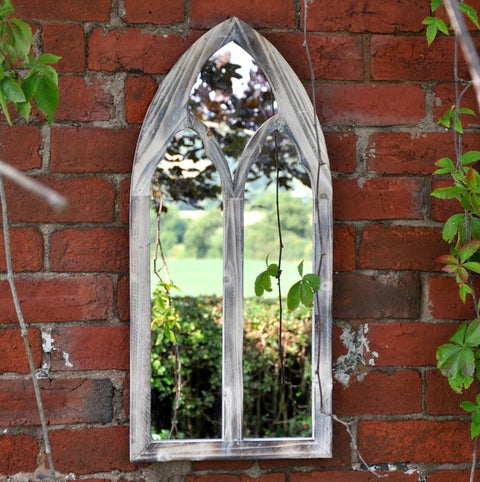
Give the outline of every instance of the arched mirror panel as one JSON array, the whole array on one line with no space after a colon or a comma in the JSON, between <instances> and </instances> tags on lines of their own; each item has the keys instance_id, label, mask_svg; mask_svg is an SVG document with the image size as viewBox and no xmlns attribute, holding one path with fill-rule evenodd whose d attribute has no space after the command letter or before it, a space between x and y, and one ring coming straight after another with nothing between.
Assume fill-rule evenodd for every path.
<instances>
[{"instance_id":1,"label":"arched mirror panel","mask_svg":"<svg viewBox=\"0 0 480 482\"><path fill-rule=\"evenodd\" d=\"M179 60L162 83L150 107L141 130L132 171L130 237L131 355L131 459L135 461L330 457L332 437L331 404L331 288L332 256L331 180L325 144L319 126L315 126L312 106L298 78L272 45L246 24L232 17L205 34ZM265 286L265 269L270 280Z\"/></svg>"}]
</instances>

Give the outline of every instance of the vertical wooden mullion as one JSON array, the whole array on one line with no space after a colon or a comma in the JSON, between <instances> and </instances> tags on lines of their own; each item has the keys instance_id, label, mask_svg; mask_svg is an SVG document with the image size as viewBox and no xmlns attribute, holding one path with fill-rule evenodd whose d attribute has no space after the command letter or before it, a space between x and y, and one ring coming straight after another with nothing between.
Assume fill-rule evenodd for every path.
<instances>
[{"instance_id":1,"label":"vertical wooden mullion","mask_svg":"<svg viewBox=\"0 0 480 482\"><path fill-rule=\"evenodd\" d=\"M223 406L222 429L223 438L226 443L242 440L243 415L243 366L242 362L243 356L243 216L244 202L243 198L233 198L225 195L224 202L224 286L223 309Z\"/></svg>"}]
</instances>

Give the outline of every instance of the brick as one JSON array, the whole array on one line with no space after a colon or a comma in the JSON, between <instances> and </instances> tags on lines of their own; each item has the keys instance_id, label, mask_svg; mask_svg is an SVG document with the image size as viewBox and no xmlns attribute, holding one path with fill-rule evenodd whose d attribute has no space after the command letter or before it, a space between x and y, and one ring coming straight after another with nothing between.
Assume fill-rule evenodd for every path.
<instances>
[{"instance_id":1,"label":"brick","mask_svg":"<svg viewBox=\"0 0 480 482\"><path fill-rule=\"evenodd\" d=\"M85 276L54 278L40 278L18 279L16 283L17 290L25 319L29 322L85 321L92 320L105 319L112 307L113 297L113 290L112 281L106 276L99 275L97 276ZM16 323L16 316L7 281L0 281L0 305L1 309L0 322L5 323Z\"/></svg>"},{"instance_id":2,"label":"brick","mask_svg":"<svg viewBox=\"0 0 480 482\"><path fill-rule=\"evenodd\" d=\"M333 271L350 271L355 269L355 228L352 226L338 225L334 227L333 238Z\"/></svg>"},{"instance_id":3,"label":"brick","mask_svg":"<svg viewBox=\"0 0 480 482\"><path fill-rule=\"evenodd\" d=\"M131 172L139 130L135 128L123 129L116 129L67 127L52 129L51 146L51 170L55 172L79 172L83 173L92 172Z\"/></svg>"},{"instance_id":4,"label":"brick","mask_svg":"<svg viewBox=\"0 0 480 482\"><path fill-rule=\"evenodd\" d=\"M120 319L123 321L129 321L129 278L125 276L120 278L118 283L117 294L117 307Z\"/></svg>"},{"instance_id":5,"label":"brick","mask_svg":"<svg viewBox=\"0 0 480 482\"><path fill-rule=\"evenodd\" d=\"M372 421L360 421L358 439L359 449L363 457L371 463L399 462L401 461L431 463L444 463L467 462L471 459L472 445L470 434L469 424L455 421L444 421L440 422L420 420L391 421L370 420Z\"/></svg>"},{"instance_id":6,"label":"brick","mask_svg":"<svg viewBox=\"0 0 480 482\"><path fill-rule=\"evenodd\" d=\"M84 33L81 25L71 24L47 24L43 26L42 37L45 51L50 52L62 57L55 67L58 72L81 72L85 70L85 61L86 63Z\"/></svg>"},{"instance_id":7,"label":"brick","mask_svg":"<svg viewBox=\"0 0 480 482\"><path fill-rule=\"evenodd\" d=\"M109 369L124 370L129 369L129 326L77 326L65 327L59 326L54 329L53 335L55 350L52 356L52 369L57 371L70 370L105 370ZM67 361L64 354L68 354L68 363Z\"/></svg>"},{"instance_id":8,"label":"brick","mask_svg":"<svg viewBox=\"0 0 480 482\"><path fill-rule=\"evenodd\" d=\"M29 0L17 0L15 3L15 15L25 19L54 20L95 21L108 21L110 16L110 0L83 0L79 2L76 0L65 0L61 2L54 0L43 0L40 2Z\"/></svg>"},{"instance_id":9,"label":"brick","mask_svg":"<svg viewBox=\"0 0 480 482\"><path fill-rule=\"evenodd\" d=\"M37 229L33 228L9 228L11 255L13 270L17 272L22 271L37 271L41 269L43 265L43 239ZM0 230L0 271L6 271L6 265L4 243L4 235L3 230Z\"/></svg>"},{"instance_id":10,"label":"brick","mask_svg":"<svg viewBox=\"0 0 480 482\"><path fill-rule=\"evenodd\" d=\"M129 252L128 247L128 230L119 228L91 228L87 229L67 229L53 233L51 237L50 257L52 271L79 272L128 271Z\"/></svg>"},{"instance_id":11,"label":"brick","mask_svg":"<svg viewBox=\"0 0 480 482\"><path fill-rule=\"evenodd\" d=\"M376 126L399 125L403 124L414 125L420 122L425 117L425 93L421 86L408 84L317 84L315 89L317 102L317 113L321 122L330 125L355 125Z\"/></svg>"},{"instance_id":12,"label":"brick","mask_svg":"<svg viewBox=\"0 0 480 482\"><path fill-rule=\"evenodd\" d=\"M125 115L127 122L134 124L143 122L145 115L158 87L156 82L150 77L128 76L125 82Z\"/></svg>"},{"instance_id":13,"label":"brick","mask_svg":"<svg viewBox=\"0 0 480 482\"><path fill-rule=\"evenodd\" d=\"M190 20L192 28L211 28L229 17L236 16L253 27L295 27L295 12L292 2L288 0L270 0L270 2L261 2L254 0L230 0L228 3L221 0L190 0Z\"/></svg>"},{"instance_id":14,"label":"brick","mask_svg":"<svg viewBox=\"0 0 480 482\"><path fill-rule=\"evenodd\" d=\"M66 178L44 177L36 177L36 179L66 197L68 204L67 209L61 213L53 211L51 207L32 194L10 182L6 183L6 191L9 213L9 220L13 222L105 222L113 220L114 210L114 200L115 194L112 185L106 180L93 177L74 177Z\"/></svg>"},{"instance_id":15,"label":"brick","mask_svg":"<svg viewBox=\"0 0 480 482\"><path fill-rule=\"evenodd\" d=\"M368 323L368 337L370 354L376 353L377 357L373 357L376 366L436 366L436 349L442 344L446 343L455 330L455 326L448 324L410 322L406 323L390 322L386 323Z\"/></svg>"},{"instance_id":16,"label":"brick","mask_svg":"<svg viewBox=\"0 0 480 482\"><path fill-rule=\"evenodd\" d=\"M60 472L82 474L111 471L134 471L137 466L129 462L129 438L128 427L118 426L102 428L92 428L72 430L61 430L51 431L50 436L55 469Z\"/></svg>"},{"instance_id":17,"label":"brick","mask_svg":"<svg viewBox=\"0 0 480 482\"><path fill-rule=\"evenodd\" d=\"M0 329L0 373L8 372L25 373L30 373L28 361L26 353L24 341L21 335L20 328L12 329ZM29 342L32 353L35 368L40 368L42 359L42 344L40 331L36 329L29 329L28 334Z\"/></svg>"},{"instance_id":18,"label":"brick","mask_svg":"<svg viewBox=\"0 0 480 482\"><path fill-rule=\"evenodd\" d=\"M374 275L366 275L354 273L340 273L334 276L334 292L333 313L335 318L351 318L355 319L372 318L418 318L420 309L420 285L417 276L408 273L404 274L399 273Z\"/></svg>"},{"instance_id":19,"label":"brick","mask_svg":"<svg viewBox=\"0 0 480 482\"><path fill-rule=\"evenodd\" d=\"M58 108L55 114L55 120L90 121L110 120L114 115L114 102L113 95L107 92L108 84L106 80L95 78L87 79L83 77L75 76L59 76L59 84L60 98Z\"/></svg>"},{"instance_id":20,"label":"brick","mask_svg":"<svg viewBox=\"0 0 480 482\"><path fill-rule=\"evenodd\" d=\"M39 151L41 143L40 132L39 128L35 126L0 126L0 158L9 164L19 169L24 170L41 168L42 162Z\"/></svg>"},{"instance_id":21,"label":"brick","mask_svg":"<svg viewBox=\"0 0 480 482\"><path fill-rule=\"evenodd\" d=\"M208 461L192 462L192 468L194 471L207 470L237 470L246 470L252 466L253 461L231 460L218 460L216 461Z\"/></svg>"},{"instance_id":22,"label":"brick","mask_svg":"<svg viewBox=\"0 0 480 482\"><path fill-rule=\"evenodd\" d=\"M338 383L334 383L334 412L338 415L382 415L416 413L422 411L422 384L419 372L410 370L397 372L390 374L377 371L369 372L359 380L352 379L346 389Z\"/></svg>"},{"instance_id":23,"label":"brick","mask_svg":"<svg viewBox=\"0 0 480 482\"><path fill-rule=\"evenodd\" d=\"M385 219L422 219L424 184L423 179L397 177L397 178L347 179L337 179L333 180L334 198L333 213L336 220Z\"/></svg>"},{"instance_id":24,"label":"brick","mask_svg":"<svg viewBox=\"0 0 480 482\"><path fill-rule=\"evenodd\" d=\"M434 91L433 117L436 122L452 105L456 104L454 87L452 83L439 83L436 87ZM474 89L470 88L461 99L461 108L469 108L478 113L478 105L476 101ZM463 127L466 128L478 125L479 121L477 116L465 114L461 115L461 119Z\"/></svg>"},{"instance_id":25,"label":"brick","mask_svg":"<svg viewBox=\"0 0 480 482\"><path fill-rule=\"evenodd\" d=\"M165 24L170 24L183 21L184 15L183 0L171 0L158 2L158 0L125 0L125 8L126 12L125 19L128 23L142 23Z\"/></svg>"},{"instance_id":26,"label":"brick","mask_svg":"<svg viewBox=\"0 0 480 482\"><path fill-rule=\"evenodd\" d=\"M433 164L442 157L452 157L454 153L452 134L448 132L413 133L403 132L375 132L370 137L367 150L367 168L380 174L393 174L402 175L406 174L425 175L431 175L436 168ZM477 140L480 141L480 135Z\"/></svg>"},{"instance_id":27,"label":"brick","mask_svg":"<svg viewBox=\"0 0 480 482\"><path fill-rule=\"evenodd\" d=\"M464 211L460 204L458 200L454 199L440 199L433 197L431 199L431 216L433 220L440 221L445 221L451 216ZM437 188L443 187L447 187L452 185L452 181L445 179L437 179L432 181L432 191Z\"/></svg>"},{"instance_id":28,"label":"brick","mask_svg":"<svg viewBox=\"0 0 480 482\"><path fill-rule=\"evenodd\" d=\"M473 308L473 304L469 296L464 304L461 300L458 294L458 289L454 278L449 276L435 276L430 278L428 290L429 311L433 318L438 319L447 319L458 320L471 319L475 318L475 312Z\"/></svg>"},{"instance_id":29,"label":"brick","mask_svg":"<svg viewBox=\"0 0 480 482\"><path fill-rule=\"evenodd\" d=\"M409 32L418 32L422 30L422 20L430 14L428 6L421 0L396 0L388 2L381 0L365 0L360 2L353 0L338 2L330 2L326 0L317 0L308 4L307 21L307 30L322 31L345 31L357 33L363 32L380 33ZM302 15L303 13L303 2L302 4Z\"/></svg>"},{"instance_id":30,"label":"brick","mask_svg":"<svg viewBox=\"0 0 480 482\"><path fill-rule=\"evenodd\" d=\"M333 36L313 34L308 36L308 44L312 60L312 65L316 79L329 80L363 80L363 56L362 41L360 37L354 37L338 35ZM275 45L299 77L306 80L311 78L306 50L303 46L303 33L274 32L266 34L266 38Z\"/></svg>"},{"instance_id":31,"label":"brick","mask_svg":"<svg viewBox=\"0 0 480 482\"><path fill-rule=\"evenodd\" d=\"M324 134L329 157L331 170L335 172L344 173L354 173L357 164L356 153L356 144L357 138L355 134L348 132L326 132Z\"/></svg>"},{"instance_id":32,"label":"brick","mask_svg":"<svg viewBox=\"0 0 480 482\"><path fill-rule=\"evenodd\" d=\"M313 467L338 467L350 465L350 438L346 431L344 426L338 423L333 423L333 438L334 442L332 447L333 453L332 458L316 459L294 459L296 460L282 459L260 460L259 459L258 464L262 469L269 470L290 470L292 466Z\"/></svg>"},{"instance_id":33,"label":"brick","mask_svg":"<svg viewBox=\"0 0 480 482\"><path fill-rule=\"evenodd\" d=\"M22 472L31 472L35 469L37 465L36 461L39 449L37 441L29 435L19 434L21 435L6 435L0 436L0 452L2 456L0 459L0 473L11 475Z\"/></svg>"},{"instance_id":34,"label":"brick","mask_svg":"<svg viewBox=\"0 0 480 482\"><path fill-rule=\"evenodd\" d=\"M478 383L474 383L469 389L460 394L455 393L449 386L447 378L441 374L439 370L426 371L425 411L429 414L436 415L467 414L460 406L460 403L465 400L469 400L474 402L478 391ZM444 338L443 343L448 343L448 338Z\"/></svg>"},{"instance_id":35,"label":"brick","mask_svg":"<svg viewBox=\"0 0 480 482\"><path fill-rule=\"evenodd\" d=\"M447 470L444 470L432 473L428 476L428 482L453 482L451 481L460 482L468 482L470 479L470 470L462 471ZM478 475L474 478L478 481Z\"/></svg>"},{"instance_id":36,"label":"brick","mask_svg":"<svg viewBox=\"0 0 480 482\"><path fill-rule=\"evenodd\" d=\"M130 193L130 185L131 181L129 178L122 181L120 188L120 221L124 223L129 223L129 215Z\"/></svg>"},{"instance_id":37,"label":"brick","mask_svg":"<svg viewBox=\"0 0 480 482\"><path fill-rule=\"evenodd\" d=\"M437 228L376 224L366 226L363 232L360 246L358 263L361 268L407 270L438 271L443 266L435 260L438 256L450 252L447 244L442 241L441 229Z\"/></svg>"},{"instance_id":38,"label":"brick","mask_svg":"<svg viewBox=\"0 0 480 482\"><path fill-rule=\"evenodd\" d=\"M370 472L366 471L361 472L357 470L358 471L330 471L296 472L291 474L290 478L290 482L374 482L378 480L378 477ZM417 482L417 474L409 474L397 471L387 473L379 471L379 474L384 477L388 477L388 481L397 481L399 482L408 481Z\"/></svg>"},{"instance_id":39,"label":"brick","mask_svg":"<svg viewBox=\"0 0 480 482\"><path fill-rule=\"evenodd\" d=\"M130 415L130 386L129 379L128 375L124 378L123 382L123 386L122 397L124 411L126 416L129 417Z\"/></svg>"},{"instance_id":40,"label":"brick","mask_svg":"<svg viewBox=\"0 0 480 482\"><path fill-rule=\"evenodd\" d=\"M45 417L48 424L95 423L107 423L112 421L113 415L113 387L111 381L107 379L99 379L91 380L75 379L63 380L58 379L54 380L40 380L40 386ZM39 425L40 423L32 381L28 380L0 380L0 404L2 408L0 412L0 424L4 426L25 425Z\"/></svg>"},{"instance_id":41,"label":"brick","mask_svg":"<svg viewBox=\"0 0 480 482\"><path fill-rule=\"evenodd\" d=\"M195 39L196 35L191 35L187 40L179 35L145 34L141 28L127 28L123 30L112 30L105 34L104 29L95 29L89 39L89 48L88 65L91 70L122 71L130 72L135 71L153 74L165 73L169 71L181 55Z\"/></svg>"},{"instance_id":42,"label":"brick","mask_svg":"<svg viewBox=\"0 0 480 482\"><path fill-rule=\"evenodd\" d=\"M204 475L197 475L187 476L185 479L186 482L286 482L286 475L283 473L274 473L264 474L257 477L251 477L247 475L238 475L224 474L214 473L216 474Z\"/></svg>"},{"instance_id":43,"label":"brick","mask_svg":"<svg viewBox=\"0 0 480 482\"><path fill-rule=\"evenodd\" d=\"M418 37L406 36L389 36L381 35L371 37L371 75L373 80L444 80L453 81L453 53L454 43L451 37L440 37L428 47L424 35ZM467 74L465 62L462 61L459 66L459 75L464 78Z\"/></svg>"}]
</instances>

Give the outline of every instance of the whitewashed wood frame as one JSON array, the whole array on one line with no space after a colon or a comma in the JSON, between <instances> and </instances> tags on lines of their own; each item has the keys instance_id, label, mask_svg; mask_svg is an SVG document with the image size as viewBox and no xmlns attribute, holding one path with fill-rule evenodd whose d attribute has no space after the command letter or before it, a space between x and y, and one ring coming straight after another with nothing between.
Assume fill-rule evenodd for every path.
<instances>
[{"instance_id":1,"label":"whitewashed wood frame","mask_svg":"<svg viewBox=\"0 0 480 482\"><path fill-rule=\"evenodd\" d=\"M294 458L330 457L332 442L331 398L332 387L331 368L332 230L332 191L328 157L322 132L316 137L312 105L299 79L277 50L263 37L238 18L230 18L206 33L185 52L162 82L148 110L138 141L132 175L130 201L130 277L131 351L130 458L135 462L181 460ZM151 311L150 304L150 189L152 176L173 135L187 128L195 130L203 141L207 157L214 163L221 177L224 215L224 293L223 298L222 439L151 441L150 336ZM243 384L242 376L243 312L243 218L244 190L248 172L268 136L277 130L292 140L298 150L300 159L310 177L313 197L313 267L321 277L321 289L316 293L312 326L312 437L272 438L242 438ZM188 111L187 106L192 86L205 63L217 50L230 41L235 42L253 57L266 76L277 103L277 113L262 125L249 141L239 160L236 175L232 177L223 153L215 137L207 134L206 126ZM318 366L319 376L314 375Z\"/></svg>"}]
</instances>

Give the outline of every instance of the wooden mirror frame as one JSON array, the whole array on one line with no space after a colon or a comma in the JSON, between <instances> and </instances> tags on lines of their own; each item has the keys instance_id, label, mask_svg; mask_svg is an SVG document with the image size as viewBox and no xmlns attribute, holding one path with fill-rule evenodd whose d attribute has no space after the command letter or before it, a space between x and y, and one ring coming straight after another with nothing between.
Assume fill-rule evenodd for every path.
<instances>
[{"instance_id":1,"label":"wooden mirror frame","mask_svg":"<svg viewBox=\"0 0 480 482\"><path fill-rule=\"evenodd\" d=\"M245 23L236 18L230 18L209 31L193 44L182 56L162 82L149 108L139 136L132 173L130 200L130 318L131 322L130 351L130 459L136 462L184 460L290 458L310 458L331 457L332 439L331 399L332 387L331 362L332 232L332 188L328 157L322 132L304 88L294 72L273 45ZM190 128L197 132L204 143L206 154L221 176L224 214L224 255L222 406L222 438L152 441L150 432L151 388L150 384L151 362L150 224L150 186L153 173L174 133ZM312 316L312 437L264 438L242 438L243 384L242 373L243 305L243 195L248 172L266 139L275 131L285 134L296 146L302 163L310 177L313 200L313 271L321 275L321 289L316 292ZM277 113L262 124L249 141L238 161L237 173L232 177L223 153L214 136L208 135L206 126L188 111L187 104L192 87L205 63L217 50L232 40L253 57L266 76L277 102Z\"/></svg>"}]
</instances>

